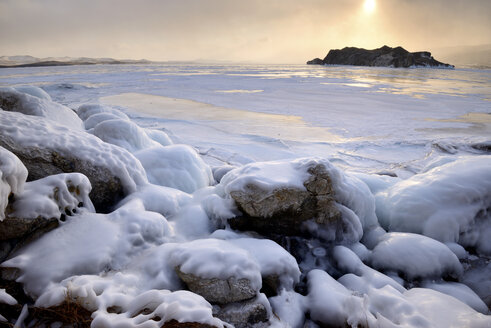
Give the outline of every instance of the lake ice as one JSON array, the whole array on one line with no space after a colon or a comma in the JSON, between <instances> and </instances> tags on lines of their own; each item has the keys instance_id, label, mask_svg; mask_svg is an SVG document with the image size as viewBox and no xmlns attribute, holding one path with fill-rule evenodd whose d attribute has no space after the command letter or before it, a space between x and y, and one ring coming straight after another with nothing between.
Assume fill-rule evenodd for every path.
<instances>
[{"instance_id":1,"label":"lake ice","mask_svg":"<svg viewBox=\"0 0 491 328\"><path fill-rule=\"evenodd\" d=\"M20 195L13 205L17 212L32 217L36 215L61 215L56 206L73 206L83 198L85 205L58 227L12 254L2 267L19 267L26 292L41 306L59 305L66 293L85 302L92 312L94 328L120 325L157 327L168 321L199 322L220 327L228 324L216 318L216 301L208 301L183 283L181 275L194 275L205 279L250 281L247 287L255 297L251 302L262 308L272 327L313 327L317 324L381 327L490 327L491 283L491 70L466 69L403 69L351 67L343 66L182 64L108 65L0 69L0 87L14 88L21 96L27 119L20 114L0 111L1 134L19 139L21 143L58 144L77 153L77 141L84 141L83 155L121 166L114 169L125 173L127 195L109 214L95 213L88 197L91 185L83 175L53 175L43 180L26 182L25 168L12 153L0 147L0 206L6 209L10 192ZM308 190L304 186L315 164L330 173L336 210L343 219L345 238L329 238L333 234L312 220L304 222L299 236L273 236L229 229L228 220L241 215L242 209L231 196L231 190L247 192L251 183L267 195L281 188L304 195ZM69 188L72 179L78 181L82 195L71 196L67 189L64 200L53 202L49 188ZM34 126L34 115L46 133L28 136L16 131L14 126ZM66 131L62 143L51 140L48 131ZM110 156L96 153L103 141L112 145ZM0 302L12 304L11 296L0 288ZM70 107L80 116L64 113ZM272 277L280 282L270 285Z\"/></svg>"}]
</instances>

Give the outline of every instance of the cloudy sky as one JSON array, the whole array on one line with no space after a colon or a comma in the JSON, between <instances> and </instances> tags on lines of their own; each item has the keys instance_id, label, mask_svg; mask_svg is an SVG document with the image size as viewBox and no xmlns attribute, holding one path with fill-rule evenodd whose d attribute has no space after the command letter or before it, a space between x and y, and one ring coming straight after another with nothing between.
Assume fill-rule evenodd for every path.
<instances>
[{"instance_id":1,"label":"cloudy sky","mask_svg":"<svg viewBox=\"0 0 491 328\"><path fill-rule=\"evenodd\" d=\"M491 0L485 0L127 0L0 0L0 55L67 56L105 57L162 60L210 60L297 63L316 57L323 57L329 49L350 46L376 48L386 44L392 46L401 45L411 51L428 50L433 52L437 49L456 46L491 44Z\"/></svg>"}]
</instances>

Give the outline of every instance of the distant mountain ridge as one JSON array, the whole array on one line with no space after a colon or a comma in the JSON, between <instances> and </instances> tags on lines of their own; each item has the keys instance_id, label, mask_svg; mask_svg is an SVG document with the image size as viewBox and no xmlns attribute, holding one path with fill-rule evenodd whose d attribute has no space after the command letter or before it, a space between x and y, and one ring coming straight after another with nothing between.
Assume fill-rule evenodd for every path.
<instances>
[{"instance_id":1,"label":"distant mountain ridge","mask_svg":"<svg viewBox=\"0 0 491 328\"><path fill-rule=\"evenodd\" d=\"M393 67L397 68L424 67L453 68L453 65L440 62L434 59L429 51L410 52L400 46L393 48L384 45L383 47L371 50L353 47L346 47L342 49L334 49L330 51L324 59L316 58L307 62L307 64L326 65L343 65L366 66Z\"/></svg>"},{"instance_id":2,"label":"distant mountain ridge","mask_svg":"<svg viewBox=\"0 0 491 328\"><path fill-rule=\"evenodd\" d=\"M53 57L39 58L27 55L21 55L17 56L0 56L0 67L4 68L11 67L29 67L52 66L82 65L107 64L141 64L150 63L150 61L144 59L138 60L125 59L121 60L110 58L101 58L79 57L74 58L72 57Z\"/></svg>"}]
</instances>

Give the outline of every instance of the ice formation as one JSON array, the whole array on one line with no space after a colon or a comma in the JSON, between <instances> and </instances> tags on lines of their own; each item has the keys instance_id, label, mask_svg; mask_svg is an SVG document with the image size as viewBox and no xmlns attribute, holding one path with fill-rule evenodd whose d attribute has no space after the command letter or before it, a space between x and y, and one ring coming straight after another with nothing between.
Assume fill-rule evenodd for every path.
<instances>
[{"instance_id":1,"label":"ice formation","mask_svg":"<svg viewBox=\"0 0 491 328\"><path fill-rule=\"evenodd\" d=\"M427 172L415 175L408 179L399 182L376 195L377 205L377 215L383 227L392 231L412 232L425 235L443 242L456 242L465 247L475 247L477 251L486 254L491 254L491 241L488 237L491 231L490 209L491 205L491 156L481 156L477 157L462 157L450 163L435 167Z\"/></svg>"},{"instance_id":2,"label":"ice formation","mask_svg":"<svg viewBox=\"0 0 491 328\"><path fill-rule=\"evenodd\" d=\"M210 185L214 182L210 167L200 158L198 154L192 147L184 145L176 145L164 146L159 145L150 148L146 148L134 153L135 157L141 162L146 171L149 182L158 185L175 188L186 192L191 193L199 189Z\"/></svg>"},{"instance_id":3,"label":"ice formation","mask_svg":"<svg viewBox=\"0 0 491 328\"><path fill-rule=\"evenodd\" d=\"M17 196L12 204L9 215L22 218L35 218L39 217L48 218L58 218L67 213L71 215L82 207L89 211L94 212L95 210L89 197L89 193L91 189L90 181L83 175L79 173L66 173L51 176L26 183L24 191Z\"/></svg>"},{"instance_id":4,"label":"ice formation","mask_svg":"<svg viewBox=\"0 0 491 328\"><path fill-rule=\"evenodd\" d=\"M0 221L4 220L5 212L8 204L10 193L18 194L23 192L24 185L28 175L27 170L21 161L11 152L0 146Z\"/></svg>"}]
</instances>

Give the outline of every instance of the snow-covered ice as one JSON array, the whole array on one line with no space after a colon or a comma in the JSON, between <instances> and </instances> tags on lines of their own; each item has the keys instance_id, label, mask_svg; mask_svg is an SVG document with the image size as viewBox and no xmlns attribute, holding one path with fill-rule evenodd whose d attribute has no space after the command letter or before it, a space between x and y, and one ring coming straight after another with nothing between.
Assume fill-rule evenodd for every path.
<instances>
[{"instance_id":1,"label":"snow-covered ice","mask_svg":"<svg viewBox=\"0 0 491 328\"><path fill-rule=\"evenodd\" d=\"M18 157L0 146L0 220L7 214L28 217L58 217L67 210L72 214L55 229L15 251L1 266L20 268L18 279L38 306L55 306L70 297L92 311L92 327L159 327L170 320L205 323L219 328L230 325L213 316L218 305L192 291L180 275L193 275L206 280L247 279L252 299L265 306L271 327L298 327L324 325L376 327L490 327L491 217L491 121L489 110L491 95L491 74L489 70L458 69L447 70L344 67L181 64L147 64L0 69L0 92L18 101L17 113L0 110L1 138L15 138L23 148L34 150L43 145L110 168L124 185L126 195L107 214L95 213L89 194L92 186L86 176L76 172L58 174L27 182L29 173ZM342 232L346 238L323 238L316 224L302 236L268 239L256 232L233 231L226 220L243 215L229 194L252 183L265 189L292 188L304 190L310 167L321 164L329 174L333 198L343 219L351 224ZM0 303L12 304L18 301L0 288Z\"/></svg>"}]
</instances>

